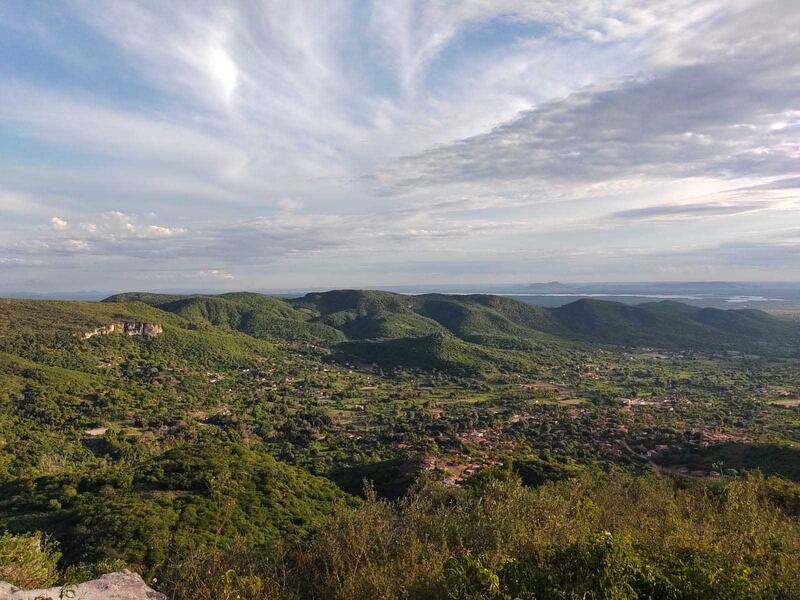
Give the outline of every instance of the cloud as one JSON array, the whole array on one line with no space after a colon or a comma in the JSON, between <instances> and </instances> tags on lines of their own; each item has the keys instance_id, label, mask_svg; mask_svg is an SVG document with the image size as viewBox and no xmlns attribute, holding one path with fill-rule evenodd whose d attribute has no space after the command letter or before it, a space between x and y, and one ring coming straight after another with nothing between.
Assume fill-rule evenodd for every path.
<instances>
[{"instance_id":1,"label":"cloud","mask_svg":"<svg viewBox=\"0 0 800 600\"><path fill-rule=\"evenodd\" d=\"M187 229L175 227L169 227L149 223L150 216L131 215L120 211L113 211L98 215L91 220L81 221L81 227L87 240L96 241L105 241L109 242L131 240L155 240L183 235Z\"/></svg>"},{"instance_id":2,"label":"cloud","mask_svg":"<svg viewBox=\"0 0 800 600\"><path fill-rule=\"evenodd\" d=\"M292 257L321 257L329 261L340 257L379 256L400 251L412 240L419 252L455 248L481 237L493 237L528 231L536 222L503 219L463 221L435 210L402 208L385 214L346 216L295 212L295 204L284 204L284 210L273 215L238 221L207 223L190 228L154 222L156 215L137 215L116 211L81 217L78 226L68 230L40 228L36 234L1 249L24 256L44 256L79 259L86 255L111 259L123 257L153 261L211 261L231 267L273 262ZM202 268L195 271L208 277L227 278L225 269Z\"/></svg>"},{"instance_id":3,"label":"cloud","mask_svg":"<svg viewBox=\"0 0 800 600\"><path fill-rule=\"evenodd\" d=\"M683 273L704 269L703 250L732 243L731 252L771 243L767 235L798 215L800 96L800 10L793 0L536 1L504 0L394 0L322 3L315 0L169 3L74 0L57 9L26 10L10 5L0 18L0 36L20 60L3 71L0 89L0 181L0 248L15 282L25 282L23 261L44 261L53 267L31 271L38 285L85 285L102 272L108 281L127 286L129 272L147 281L203 280L263 285L276 279L349 285L361 277L390 279L528 277L530 267L555 279L567 273L612 277L652 273L658 257L672 257ZM794 273L786 261L772 261L782 273ZM773 247L793 257L791 241ZM753 231L763 232L766 240L746 237Z\"/></svg>"},{"instance_id":4,"label":"cloud","mask_svg":"<svg viewBox=\"0 0 800 600\"><path fill-rule=\"evenodd\" d=\"M800 276L800 228L773 234L767 236L752 235L715 244L699 245L693 248L675 248L667 252L651 252L643 259L650 264L663 263L670 264L680 268L685 272L689 272L698 260L702 259L708 267L725 272L738 272L745 273L753 280L762 280L764 274L777 267L783 269L786 274L790 275L787 280Z\"/></svg>"},{"instance_id":5,"label":"cloud","mask_svg":"<svg viewBox=\"0 0 800 600\"><path fill-rule=\"evenodd\" d=\"M45 261L40 259L30 259L15 257L0 257L0 267L40 267L49 264Z\"/></svg>"},{"instance_id":6,"label":"cloud","mask_svg":"<svg viewBox=\"0 0 800 600\"><path fill-rule=\"evenodd\" d=\"M781 178L761 184L749 186L741 189L747 191L776 190L785 190L800 189L800 177L791 177L787 178Z\"/></svg>"},{"instance_id":7,"label":"cloud","mask_svg":"<svg viewBox=\"0 0 800 600\"><path fill-rule=\"evenodd\" d=\"M706 65L680 68L657 78L637 80L607 89L576 93L567 100L538 108L489 133L399 160L376 174L376 181L397 190L463 182L538 179L557 181L600 181L623 177L694 177L773 176L787 174L797 169L797 150L790 135L780 135L769 129L769 121L777 113L787 112L800 92L800 77L773 86L754 76L751 81L743 80L740 73L759 69L758 61L745 61L736 65Z\"/></svg>"},{"instance_id":8,"label":"cloud","mask_svg":"<svg viewBox=\"0 0 800 600\"><path fill-rule=\"evenodd\" d=\"M211 49L209 53L209 72L212 78L218 83L227 102L230 102L233 94L239 82L239 72L236 65L224 48L219 47Z\"/></svg>"},{"instance_id":9,"label":"cloud","mask_svg":"<svg viewBox=\"0 0 800 600\"><path fill-rule=\"evenodd\" d=\"M204 269L188 275L189 277L194 278L218 280L230 280L234 279L234 275L226 271L218 269Z\"/></svg>"},{"instance_id":10,"label":"cloud","mask_svg":"<svg viewBox=\"0 0 800 600\"><path fill-rule=\"evenodd\" d=\"M60 242L56 247L63 251L77 254L86 252L90 250L90 245L86 240L78 239L67 239Z\"/></svg>"},{"instance_id":11,"label":"cloud","mask_svg":"<svg viewBox=\"0 0 800 600\"><path fill-rule=\"evenodd\" d=\"M732 14L721 29L725 32L707 42L693 63L674 59L666 68L608 85L593 85L564 99L546 103L488 132L391 162L374 174L374 180L395 193L438 185L519 181L590 182L632 177L712 177L722 179L749 176L774 177L798 171L797 128L800 120L795 98L800 97L800 71L794 58L800 50L800 43L792 32L800 26L800 12L785 2L770 2L772 14L787 14L779 23L754 17L765 8L760 5ZM699 46L706 33L702 30L684 44ZM738 48L736 52L722 52L724 42ZM741 42L743 32L750 36Z\"/></svg>"},{"instance_id":12,"label":"cloud","mask_svg":"<svg viewBox=\"0 0 800 600\"><path fill-rule=\"evenodd\" d=\"M125 161L129 165L162 165L173 169L190 170L195 177L214 176L225 179L247 160L243 150L230 141L198 129L191 124L130 110L106 107L90 97L43 90L13 80L5 82L0 91L0 112L7 126L23 127L26 136L52 144Z\"/></svg>"},{"instance_id":13,"label":"cloud","mask_svg":"<svg viewBox=\"0 0 800 600\"><path fill-rule=\"evenodd\" d=\"M673 204L650 206L642 208L619 211L611 214L609 218L613 220L669 220L694 219L709 216L720 216L735 215L769 209L773 204L765 202L745 202L727 205L714 202L683 204Z\"/></svg>"},{"instance_id":14,"label":"cloud","mask_svg":"<svg viewBox=\"0 0 800 600\"><path fill-rule=\"evenodd\" d=\"M53 229L57 231L62 231L66 230L69 226L68 222L58 217L52 217L50 221Z\"/></svg>"},{"instance_id":15,"label":"cloud","mask_svg":"<svg viewBox=\"0 0 800 600\"><path fill-rule=\"evenodd\" d=\"M70 227L66 220L56 217L51 218L49 231L41 228L38 235L28 235L25 239L4 246L4 251L27 255L77 256L85 254L115 256L130 256L134 257L157 256L166 249L163 242L186 235L187 229L178 227L170 227L149 223L149 218L128 214L118 211L114 211L94 216L87 220L82 220L77 228Z\"/></svg>"}]
</instances>

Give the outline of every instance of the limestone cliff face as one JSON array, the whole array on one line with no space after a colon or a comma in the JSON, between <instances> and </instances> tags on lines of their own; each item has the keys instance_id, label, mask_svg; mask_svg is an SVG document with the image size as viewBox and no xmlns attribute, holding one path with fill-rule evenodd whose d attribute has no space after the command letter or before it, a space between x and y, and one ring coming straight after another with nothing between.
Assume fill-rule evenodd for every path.
<instances>
[{"instance_id":1,"label":"limestone cliff face","mask_svg":"<svg viewBox=\"0 0 800 600\"><path fill-rule=\"evenodd\" d=\"M132 336L156 337L162 333L163 329L161 325L156 323L142 322L117 322L106 326L97 328L83 333L83 339L89 339L98 335L106 335L116 333Z\"/></svg>"},{"instance_id":2,"label":"limestone cliff face","mask_svg":"<svg viewBox=\"0 0 800 600\"><path fill-rule=\"evenodd\" d=\"M162 326L160 324L144 322L128 322L123 324L123 333L127 335L138 335L148 337L155 337L159 335L163 332Z\"/></svg>"},{"instance_id":3,"label":"limestone cliff face","mask_svg":"<svg viewBox=\"0 0 800 600\"><path fill-rule=\"evenodd\" d=\"M125 570L104 575L98 579L65 588L55 588L31 590L22 590L4 582L0 582L0 600L58 600L64 598L74 598L78 600L167 600L165 595L155 591L148 587L138 574Z\"/></svg>"}]
</instances>

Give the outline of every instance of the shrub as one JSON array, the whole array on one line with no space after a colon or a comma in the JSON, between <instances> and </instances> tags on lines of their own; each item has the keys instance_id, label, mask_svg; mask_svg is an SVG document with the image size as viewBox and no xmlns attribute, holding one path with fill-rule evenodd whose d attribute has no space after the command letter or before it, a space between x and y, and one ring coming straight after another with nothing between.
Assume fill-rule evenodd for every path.
<instances>
[{"instance_id":1,"label":"shrub","mask_svg":"<svg viewBox=\"0 0 800 600\"><path fill-rule=\"evenodd\" d=\"M755 598L766 599L800 598L800 522L784 508L790 485L754 475L724 483L705 483L650 476L638 477L615 471L608 474L590 473L528 489L514 476L481 479L480 485L456 488L429 481L420 485L404 500L394 503L380 501L369 490L360 506L340 506L329 521L307 539L279 551L240 546L223 551L197 551L173 573L207 573L202 585L224 598L384 599L557 600L621 600L641 598L668 600ZM177 586L175 598L212 598L190 593L185 584ZM231 587L242 590L238 596L222 593ZM781 497L775 499L778 482Z\"/></svg>"},{"instance_id":2,"label":"shrub","mask_svg":"<svg viewBox=\"0 0 800 600\"><path fill-rule=\"evenodd\" d=\"M0 580L22 588L46 587L54 584L58 577L57 565L60 555L54 544L47 539L41 532L28 534L14 535L7 533L0 535Z\"/></svg>"}]
</instances>

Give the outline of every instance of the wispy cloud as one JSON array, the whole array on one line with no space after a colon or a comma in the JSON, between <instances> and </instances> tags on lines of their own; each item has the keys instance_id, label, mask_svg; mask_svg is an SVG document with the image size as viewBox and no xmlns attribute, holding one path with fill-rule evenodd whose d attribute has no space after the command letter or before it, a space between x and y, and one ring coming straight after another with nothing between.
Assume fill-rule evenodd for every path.
<instances>
[{"instance_id":1,"label":"wispy cloud","mask_svg":"<svg viewBox=\"0 0 800 600\"><path fill-rule=\"evenodd\" d=\"M707 215L734 215L766 209L763 203L742 203L735 205L725 205L714 203L698 203L694 204L665 205L626 210L611 214L611 219L632 219L636 220L643 219L658 219L669 220L691 218L697 218Z\"/></svg>"},{"instance_id":2,"label":"wispy cloud","mask_svg":"<svg viewBox=\"0 0 800 600\"><path fill-rule=\"evenodd\" d=\"M771 260L771 253L794 257L794 243L748 238L748 230L775 231L798 216L800 99L800 7L792 0L539 1L475 0L341 2L234 0L221 2L169 3L72 0L32 11L20 2L0 8L0 34L14 61L0 61L0 250L6 286L89 286L98 273L124 287L126 271L158 285L171 277L250 287L314 284L327 277L333 285L406 282L416 279L506 278L524 281L532 271L611 278L652 271L651 257L672 257L683 274L704 268L702 249L714 248L726 277L753 271L752 260L733 261L735 251L762 257L764 270L800 277L788 260Z\"/></svg>"}]
</instances>

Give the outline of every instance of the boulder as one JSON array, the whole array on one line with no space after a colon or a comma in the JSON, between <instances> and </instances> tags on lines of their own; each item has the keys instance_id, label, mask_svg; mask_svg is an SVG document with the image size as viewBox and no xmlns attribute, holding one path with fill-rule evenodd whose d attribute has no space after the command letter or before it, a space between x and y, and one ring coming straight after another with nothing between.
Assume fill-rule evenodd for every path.
<instances>
[{"instance_id":1,"label":"boulder","mask_svg":"<svg viewBox=\"0 0 800 600\"><path fill-rule=\"evenodd\" d=\"M23 590L9 584L0 582L0 600L60 600L64 599L87 600L166 600L166 596L148 587L139 575L127 570L103 575L97 579L73 586L57 587L47 589Z\"/></svg>"}]
</instances>

